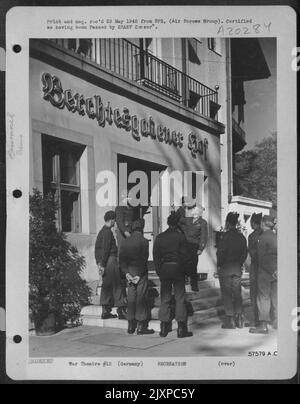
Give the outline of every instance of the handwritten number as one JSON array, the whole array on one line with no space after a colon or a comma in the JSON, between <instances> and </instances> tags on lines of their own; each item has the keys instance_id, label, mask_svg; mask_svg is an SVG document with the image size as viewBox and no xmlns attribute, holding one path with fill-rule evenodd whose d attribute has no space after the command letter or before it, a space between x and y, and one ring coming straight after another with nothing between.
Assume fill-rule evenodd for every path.
<instances>
[{"instance_id":1,"label":"handwritten number","mask_svg":"<svg viewBox=\"0 0 300 404\"><path fill-rule=\"evenodd\" d=\"M271 31L271 27L272 23L271 22L268 24L264 24L266 28L267 28L269 32Z\"/></svg>"},{"instance_id":2,"label":"handwritten number","mask_svg":"<svg viewBox=\"0 0 300 404\"><path fill-rule=\"evenodd\" d=\"M259 34L260 33L260 29L261 25L259 24L255 24L253 27L256 34Z\"/></svg>"}]
</instances>

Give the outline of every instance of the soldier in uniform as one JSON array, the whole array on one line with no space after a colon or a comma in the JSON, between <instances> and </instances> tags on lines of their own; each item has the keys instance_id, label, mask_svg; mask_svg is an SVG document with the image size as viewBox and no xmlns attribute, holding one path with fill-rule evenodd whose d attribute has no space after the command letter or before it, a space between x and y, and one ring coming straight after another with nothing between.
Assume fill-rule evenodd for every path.
<instances>
[{"instance_id":1,"label":"soldier in uniform","mask_svg":"<svg viewBox=\"0 0 300 404\"><path fill-rule=\"evenodd\" d=\"M271 309L274 317L273 328L277 329L277 237L273 230L274 224L272 216L264 216L262 220L262 228L263 232L259 239L258 248L258 292L257 301L259 316L259 326L250 329L250 333L257 334L268 334L268 324L271 320Z\"/></svg>"},{"instance_id":2,"label":"soldier in uniform","mask_svg":"<svg viewBox=\"0 0 300 404\"><path fill-rule=\"evenodd\" d=\"M137 209L136 209L130 205L130 199L128 196L127 191L123 191L121 196L122 198L122 204L116 208L116 222L117 226L116 231L117 240L119 252L123 241L130 237L132 230L132 225L134 221L139 218L137 215Z\"/></svg>"},{"instance_id":3,"label":"soldier in uniform","mask_svg":"<svg viewBox=\"0 0 300 404\"><path fill-rule=\"evenodd\" d=\"M109 210L104 217L105 224L99 233L96 241L95 250L95 257L99 272L103 279L100 300L100 304L103 308L102 315L103 320L118 317L110 313L113 307L118 307L117 311L119 319L126 319L126 315L125 308L126 308L124 292L121 283L121 279L117 257L118 253L116 242L112 230L115 224L115 212Z\"/></svg>"},{"instance_id":4,"label":"soldier in uniform","mask_svg":"<svg viewBox=\"0 0 300 404\"><path fill-rule=\"evenodd\" d=\"M185 301L185 280L186 270L189 266L188 250L186 238L178 228L178 224L180 217L180 213L173 212L168 219L168 224L169 228L163 233L159 234L156 239L154 245L153 254L156 270L161 282L161 305L159 313L159 318L161 322L161 328L160 337L166 337L172 328L172 316L171 312L172 290L174 286L175 299L176 303L175 316L178 326L177 334L179 338L190 337L194 334L188 332L187 323L187 311Z\"/></svg>"},{"instance_id":5,"label":"soldier in uniform","mask_svg":"<svg viewBox=\"0 0 300 404\"><path fill-rule=\"evenodd\" d=\"M239 214L231 212L227 215L226 222L226 232L219 243L217 251L217 258L218 274L220 283L222 298L226 316L222 328L227 329L243 328L243 306L241 286L242 270L242 266L248 255L246 238L237 230L237 226Z\"/></svg>"},{"instance_id":6,"label":"soldier in uniform","mask_svg":"<svg viewBox=\"0 0 300 404\"><path fill-rule=\"evenodd\" d=\"M198 284L198 275L197 270L199 257L205 249L207 242L208 236L208 232L207 223L202 217L204 209L202 206L197 206L196 204L185 202L186 211L190 211L190 214L184 216L181 209L181 218L179 222L179 226L185 235L188 243L188 247L189 255L191 262L190 276L191 282L191 287L192 291L197 292L199 291Z\"/></svg>"},{"instance_id":7,"label":"soldier in uniform","mask_svg":"<svg viewBox=\"0 0 300 404\"><path fill-rule=\"evenodd\" d=\"M249 235L248 240L248 251L251 259L250 274L250 290L251 302L253 313L253 324L247 324L246 326L258 326L258 318L257 295L257 287L258 265L258 245L259 239L262 233L261 224L262 214L256 214L254 213L251 218L251 222L250 222L253 232Z\"/></svg>"},{"instance_id":8,"label":"soldier in uniform","mask_svg":"<svg viewBox=\"0 0 300 404\"><path fill-rule=\"evenodd\" d=\"M132 235L122 243L119 256L121 269L126 277L128 284L128 293L127 297L128 301L127 311L128 327L128 333L133 335L137 327L137 335L153 334L154 330L148 329L148 312L147 304L148 282L148 269L147 264L149 256L149 241L143 237L143 233L145 222L143 219L138 219L132 224Z\"/></svg>"}]
</instances>

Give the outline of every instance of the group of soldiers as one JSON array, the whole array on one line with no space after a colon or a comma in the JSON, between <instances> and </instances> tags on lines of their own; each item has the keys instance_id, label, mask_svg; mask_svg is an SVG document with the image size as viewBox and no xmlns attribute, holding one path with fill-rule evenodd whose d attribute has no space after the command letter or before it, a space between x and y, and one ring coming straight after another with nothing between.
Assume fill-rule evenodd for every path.
<instances>
[{"instance_id":1,"label":"group of soldiers","mask_svg":"<svg viewBox=\"0 0 300 404\"><path fill-rule=\"evenodd\" d=\"M155 332L148 328L149 321L148 292L148 272L149 242L143 235L145 223L144 219L139 218L138 212L130 204L130 200L125 194L121 206L117 207L115 211L108 211L104 218L105 224L98 235L95 248L95 256L102 282L100 301L102 308L102 319L116 318L128 320L128 333L133 334L136 330L138 335L151 334ZM161 303L159 313L161 324L160 337L166 337L172 328L173 312L173 289L175 300L175 315L178 325L178 338L193 336L187 329L187 320L189 312L189 305L185 295L186 275L190 276L192 290L198 291L198 277L197 272L198 258L205 248L207 241L207 222L202 218L203 208L187 200L183 200L183 207L176 211L172 212L168 219L168 229L157 237L154 244L153 253L155 268L161 282ZM112 307L117 307L117 315L112 314Z\"/></svg>"},{"instance_id":2,"label":"group of soldiers","mask_svg":"<svg viewBox=\"0 0 300 404\"><path fill-rule=\"evenodd\" d=\"M271 323L274 329L277 329L277 229L275 220L270 216L258 214L253 214L251 218L251 225L253 232L249 235L247 247L247 240L237 228L239 215L235 213L229 213L226 220L226 231L220 241L217 250L217 262L218 270L217 275L219 278L224 308L226 316L222 327L225 329L231 329L249 327L249 332L253 334L268 334L268 324ZM244 324L243 311L242 286L242 267L247 258L249 252L251 260L250 273L250 284L251 304L253 313L252 321Z\"/></svg>"},{"instance_id":3,"label":"group of soldiers","mask_svg":"<svg viewBox=\"0 0 300 404\"><path fill-rule=\"evenodd\" d=\"M102 282L100 301L102 308L102 319L118 318L128 320L128 333L142 335L154 334L154 330L149 329L148 282L149 241L144 236L145 221L130 204L130 199L125 194L121 205L114 211L108 211L104 218L105 224L98 235L95 248L95 256ZM238 215L229 212L226 222L227 231L222 237L217 249L218 274L226 316L222 327L228 329L243 327L243 305L241 289L242 267L249 251L251 258L251 294L254 314L254 320L250 333L267 333L271 310L275 328L277 315L276 305L277 299L277 270L275 253L277 253L276 236L270 225L271 218L253 215L251 223L254 230L249 239L249 247L245 238L237 229ZM188 331L187 323L189 307L186 297L186 279L190 277L191 290L199 291L197 269L199 257L206 247L208 235L207 223L202 217L204 208L184 198L182 207L172 212L168 218L168 229L157 236L154 242L153 253L155 269L160 279L160 302L159 319L161 324L160 337L166 337L171 330L174 314L172 302L175 297L175 318L178 324L177 333L178 338L192 337L192 333ZM117 307L117 315L112 314L112 307Z\"/></svg>"}]
</instances>

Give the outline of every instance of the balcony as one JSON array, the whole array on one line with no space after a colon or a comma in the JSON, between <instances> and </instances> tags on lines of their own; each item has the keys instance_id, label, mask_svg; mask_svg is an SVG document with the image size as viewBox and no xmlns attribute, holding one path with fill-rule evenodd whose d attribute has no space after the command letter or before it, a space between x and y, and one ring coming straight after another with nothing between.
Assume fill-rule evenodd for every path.
<instances>
[{"instance_id":1,"label":"balcony","mask_svg":"<svg viewBox=\"0 0 300 404\"><path fill-rule=\"evenodd\" d=\"M97 64L102 68L152 90L169 98L181 105L208 118L218 121L218 111L221 107L218 103L218 92L210 88L189 76L134 44L127 40L118 38L114 39L98 39L50 39L50 41L61 47L73 52Z\"/></svg>"},{"instance_id":2,"label":"balcony","mask_svg":"<svg viewBox=\"0 0 300 404\"><path fill-rule=\"evenodd\" d=\"M242 150L245 146L247 144L246 139L246 134L244 130L234 118L232 118L232 126L233 148L233 152L236 153Z\"/></svg>"}]
</instances>

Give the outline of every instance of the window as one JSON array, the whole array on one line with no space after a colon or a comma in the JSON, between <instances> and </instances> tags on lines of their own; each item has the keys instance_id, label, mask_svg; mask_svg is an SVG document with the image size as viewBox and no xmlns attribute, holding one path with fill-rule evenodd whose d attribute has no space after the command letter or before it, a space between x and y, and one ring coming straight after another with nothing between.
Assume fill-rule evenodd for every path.
<instances>
[{"instance_id":1,"label":"window","mask_svg":"<svg viewBox=\"0 0 300 404\"><path fill-rule=\"evenodd\" d=\"M59 140L50 136L43 135L42 139L43 155L43 172L44 194L52 193L56 200L58 205L57 226L59 231L77 233L81 232L81 217L80 194L80 159L85 147L70 142Z\"/></svg>"},{"instance_id":2,"label":"window","mask_svg":"<svg viewBox=\"0 0 300 404\"><path fill-rule=\"evenodd\" d=\"M212 51L220 55L221 55L221 45L220 38L208 38L208 48Z\"/></svg>"},{"instance_id":3,"label":"window","mask_svg":"<svg viewBox=\"0 0 300 404\"><path fill-rule=\"evenodd\" d=\"M199 65L201 65L201 62L199 57L200 51L201 42L198 40L194 38L190 38L192 39L188 39L188 58L190 62Z\"/></svg>"}]
</instances>

